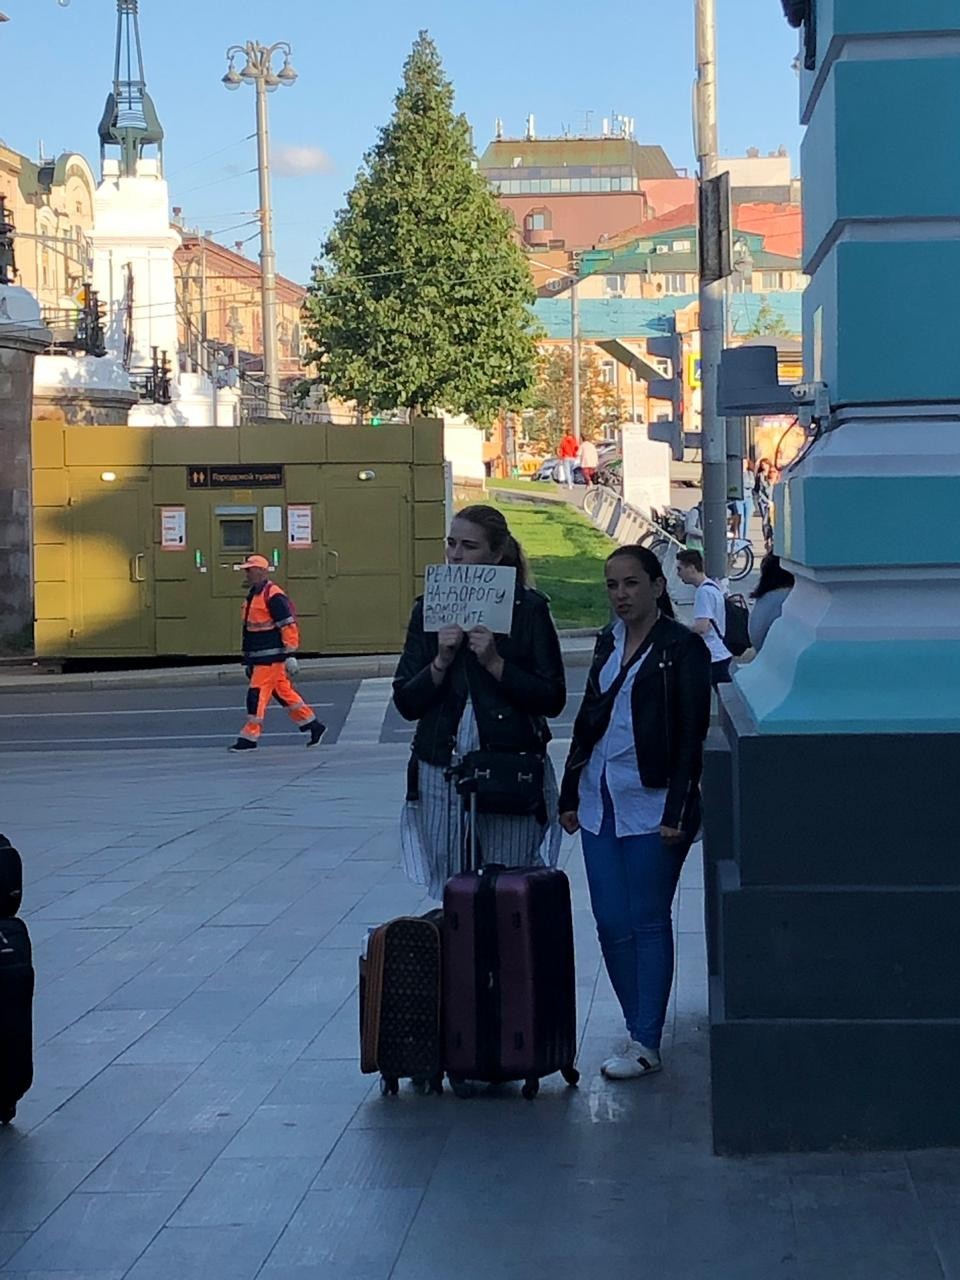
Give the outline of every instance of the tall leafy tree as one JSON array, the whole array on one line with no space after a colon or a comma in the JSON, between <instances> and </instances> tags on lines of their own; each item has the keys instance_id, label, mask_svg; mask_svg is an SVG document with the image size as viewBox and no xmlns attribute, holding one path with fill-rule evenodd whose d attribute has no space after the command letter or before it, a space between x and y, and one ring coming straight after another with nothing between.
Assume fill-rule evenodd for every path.
<instances>
[{"instance_id":1,"label":"tall leafy tree","mask_svg":"<svg viewBox=\"0 0 960 1280\"><path fill-rule=\"evenodd\" d=\"M365 160L315 269L306 308L306 327L319 380L332 395L374 410L405 408L470 414L478 422L487 422L500 410L521 408L536 381L536 334L530 306L535 297L529 270L513 233L513 224L477 171L466 117L455 114L453 88L445 77L438 50L426 32L421 32L407 61L393 116Z\"/></svg>"},{"instance_id":2,"label":"tall leafy tree","mask_svg":"<svg viewBox=\"0 0 960 1280\"><path fill-rule=\"evenodd\" d=\"M544 448L555 450L564 434L572 429L573 409L573 362L570 347L557 347L541 355L532 410L525 415L524 429L528 439ZM600 440L623 421L624 409L616 387L605 380L600 363L594 352L582 348L580 363L581 432L584 438Z\"/></svg>"},{"instance_id":3,"label":"tall leafy tree","mask_svg":"<svg viewBox=\"0 0 960 1280\"><path fill-rule=\"evenodd\" d=\"M747 336L790 336L790 329L783 315L774 309L767 297L763 297L754 322L747 331Z\"/></svg>"}]
</instances>

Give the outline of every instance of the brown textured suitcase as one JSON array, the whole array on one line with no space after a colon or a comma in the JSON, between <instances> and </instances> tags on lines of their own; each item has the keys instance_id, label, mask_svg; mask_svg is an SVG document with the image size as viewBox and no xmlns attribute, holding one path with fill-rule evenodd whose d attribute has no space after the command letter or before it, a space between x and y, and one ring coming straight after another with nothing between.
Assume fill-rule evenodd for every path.
<instances>
[{"instance_id":1,"label":"brown textured suitcase","mask_svg":"<svg viewBox=\"0 0 960 1280\"><path fill-rule=\"evenodd\" d=\"M575 960L569 883L563 871L542 866L510 870L491 864L453 876L444 890L444 1059L452 1087L459 1096L469 1096L472 1081L494 1083L522 1079L524 1098L536 1097L541 1079L559 1070L568 1084L577 1085ZM469 821L470 862L476 861L475 797L471 795Z\"/></svg>"},{"instance_id":2,"label":"brown textured suitcase","mask_svg":"<svg viewBox=\"0 0 960 1280\"><path fill-rule=\"evenodd\" d=\"M380 1073L382 1094L397 1094L401 1078L410 1078L420 1092L443 1092L441 1005L441 912L434 911L423 917L400 917L373 930L368 940L367 953L360 961L360 1022L361 1072Z\"/></svg>"}]
</instances>

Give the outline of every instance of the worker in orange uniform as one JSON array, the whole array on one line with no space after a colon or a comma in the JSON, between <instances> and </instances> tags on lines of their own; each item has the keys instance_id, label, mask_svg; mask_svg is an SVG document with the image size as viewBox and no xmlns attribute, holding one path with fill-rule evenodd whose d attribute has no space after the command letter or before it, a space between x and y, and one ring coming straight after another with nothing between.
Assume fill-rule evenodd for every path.
<instances>
[{"instance_id":1,"label":"worker in orange uniform","mask_svg":"<svg viewBox=\"0 0 960 1280\"><path fill-rule=\"evenodd\" d=\"M270 566L266 557L252 554L239 568L243 570L249 590L243 608L243 656L250 682L247 697L248 720L231 751L248 751L257 748L267 707L272 696L284 707L301 732L309 734L308 748L319 743L325 732L325 727L295 689L289 678L299 670L296 655L300 640L293 604L279 586L269 580Z\"/></svg>"}]
</instances>

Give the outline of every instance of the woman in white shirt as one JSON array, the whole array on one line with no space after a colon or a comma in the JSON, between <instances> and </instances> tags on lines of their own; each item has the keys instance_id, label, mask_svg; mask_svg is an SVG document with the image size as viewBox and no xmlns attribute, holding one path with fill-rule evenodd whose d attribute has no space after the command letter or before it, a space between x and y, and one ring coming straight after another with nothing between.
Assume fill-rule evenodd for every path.
<instances>
[{"instance_id":1,"label":"woman in white shirt","mask_svg":"<svg viewBox=\"0 0 960 1280\"><path fill-rule=\"evenodd\" d=\"M570 834L580 830L592 904L605 963L625 1018L629 1042L603 1064L604 1075L616 1079L637 1078L661 1070L660 1045L673 976L674 954L671 908L684 858L699 830L702 753L710 713L710 653L701 638L674 620L660 561L646 547L619 547L605 563L606 587L616 620L600 633L582 704L576 720L560 796L561 823Z\"/></svg>"}]
</instances>

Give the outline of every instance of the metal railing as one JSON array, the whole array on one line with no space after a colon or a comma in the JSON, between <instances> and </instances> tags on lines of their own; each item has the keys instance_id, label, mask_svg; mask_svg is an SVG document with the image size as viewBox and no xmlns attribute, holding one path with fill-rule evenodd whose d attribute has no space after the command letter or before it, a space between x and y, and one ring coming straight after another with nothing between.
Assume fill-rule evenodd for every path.
<instances>
[{"instance_id":1,"label":"metal railing","mask_svg":"<svg viewBox=\"0 0 960 1280\"><path fill-rule=\"evenodd\" d=\"M73 308L45 309L42 314L43 323L53 336L49 349L51 354L88 355L101 358L106 355L105 333L103 325L104 309L95 290L84 286L85 302L81 306Z\"/></svg>"},{"instance_id":2,"label":"metal railing","mask_svg":"<svg viewBox=\"0 0 960 1280\"><path fill-rule=\"evenodd\" d=\"M152 365L130 369L129 374L131 384L138 394L141 402L164 404L171 404L172 390L171 384L172 372L167 351L159 352L157 347L152 347Z\"/></svg>"}]
</instances>

